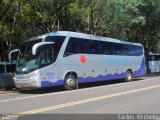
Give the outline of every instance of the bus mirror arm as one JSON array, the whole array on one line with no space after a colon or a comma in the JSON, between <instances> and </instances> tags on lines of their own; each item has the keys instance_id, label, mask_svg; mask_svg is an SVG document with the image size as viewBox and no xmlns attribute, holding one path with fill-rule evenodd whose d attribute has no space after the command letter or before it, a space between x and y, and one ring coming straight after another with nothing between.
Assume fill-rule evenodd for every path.
<instances>
[{"instance_id":1,"label":"bus mirror arm","mask_svg":"<svg viewBox=\"0 0 160 120\"><path fill-rule=\"evenodd\" d=\"M11 51L10 51L8 55L9 62L11 62L12 57L11 54L17 52L21 53L20 52L20 50L19 49L15 49Z\"/></svg>"},{"instance_id":2,"label":"bus mirror arm","mask_svg":"<svg viewBox=\"0 0 160 120\"><path fill-rule=\"evenodd\" d=\"M42 42L35 44L32 48L32 55L36 55L37 51L38 48L44 45L47 45L54 44L54 42Z\"/></svg>"}]
</instances>

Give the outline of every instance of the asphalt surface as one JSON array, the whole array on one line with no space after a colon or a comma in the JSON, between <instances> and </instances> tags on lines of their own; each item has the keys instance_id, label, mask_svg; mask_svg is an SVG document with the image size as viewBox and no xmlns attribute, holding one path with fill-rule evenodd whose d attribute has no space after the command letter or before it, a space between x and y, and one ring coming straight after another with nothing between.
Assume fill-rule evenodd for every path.
<instances>
[{"instance_id":1,"label":"asphalt surface","mask_svg":"<svg viewBox=\"0 0 160 120\"><path fill-rule=\"evenodd\" d=\"M136 113L147 113L151 114L160 113L160 76L152 77L145 77L138 79L136 79L132 82L122 82L119 80L112 82L106 82L96 83L81 85L79 89L71 91L64 91L63 88L53 88L36 90L19 92L12 93L0 94L0 113L21 114L19 115L34 114L43 114L41 113L49 114L47 113L54 114L112 114L131 113L129 114Z\"/></svg>"}]
</instances>

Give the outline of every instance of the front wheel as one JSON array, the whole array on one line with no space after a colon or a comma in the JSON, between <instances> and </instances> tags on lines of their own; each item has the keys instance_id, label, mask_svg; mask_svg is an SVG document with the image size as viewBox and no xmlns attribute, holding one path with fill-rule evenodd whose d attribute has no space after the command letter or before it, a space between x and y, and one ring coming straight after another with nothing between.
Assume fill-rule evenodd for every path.
<instances>
[{"instance_id":1,"label":"front wheel","mask_svg":"<svg viewBox=\"0 0 160 120\"><path fill-rule=\"evenodd\" d=\"M77 88L77 80L75 76L70 74L71 75L68 75L66 76L64 86L66 90L73 90Z\"/></svg>"},{"instance_id":2,"label":"front wheel","mask_svg":"<svg viewBox=\"0 0 160 120\"><path fill-rule=\"evenodd\" d=\"M133 79L132 73L129 69L126 73L126 80L127 82L131 82Z\"/></svg>"}]
</instances>

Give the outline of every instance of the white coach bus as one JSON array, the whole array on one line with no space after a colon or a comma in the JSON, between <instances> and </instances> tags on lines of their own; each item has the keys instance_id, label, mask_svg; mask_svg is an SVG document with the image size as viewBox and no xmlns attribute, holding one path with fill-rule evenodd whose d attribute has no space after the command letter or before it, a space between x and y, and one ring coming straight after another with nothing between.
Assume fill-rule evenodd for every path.
<instances>
[{"instance_id":1,"label":"white coach bus","mask_svg":"<svg viewBox=\"0 0 160 120\"><path fill-rule=\"evenodd\" d=\"M41 36L35 37L31 39L24 42L20 49L20 52L18 58L17 57L16 73L14 77L15 83L17 88L24 89L30 89L34 88L55 86L64 85L65 89L69 90L77 88L79 83L84 83L100 81L120 79L126 79L126 81L132 81L132 78L141 76L145 74L145 69L144 52L143 47L141 44L122 41L114 39L75 32L59 31L45 34Z\"/></svg>"},{"instance_id":2,"label":"white coach bus","mask_svg":"<svg viewBox=\"0 0 160 120\"><path fill-rule=\"evenodd\" d=\"M158 54L152 54L148 55L148 66L149 64L148 69L149 69L148 72L151 73L155 73L160 72L160 55Z\"/></svg>"}]
</instances>

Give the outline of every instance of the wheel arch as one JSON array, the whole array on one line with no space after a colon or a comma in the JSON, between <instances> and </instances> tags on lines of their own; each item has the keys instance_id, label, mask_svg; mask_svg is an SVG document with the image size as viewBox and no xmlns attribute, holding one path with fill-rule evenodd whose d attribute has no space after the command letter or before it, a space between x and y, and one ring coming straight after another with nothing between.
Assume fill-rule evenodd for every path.
<instances>
[{"instance_id":1,"label":"wheel arch","mask_svg":"<svg viewBox=\"0 0 160 120\"><path fill-rule=\"evenodd\" d=\"M73 70L68 70L70 71L66 71L63 76L64 81L66 77L71 74L72 76L73 74L76 78L77 80L78 77L77 72Z\"/></svg>"},{"instance_id":2,"label":"wheel arch","mask_svg":"<svg viewBox=\"0 0 160 120\"><path fill-rule=\"evenodd\" d=\"M133 74L132 68L131 70L130 68L125 70L127 71L125 72L129 71Z\"/></svg>"}]
</instances>

